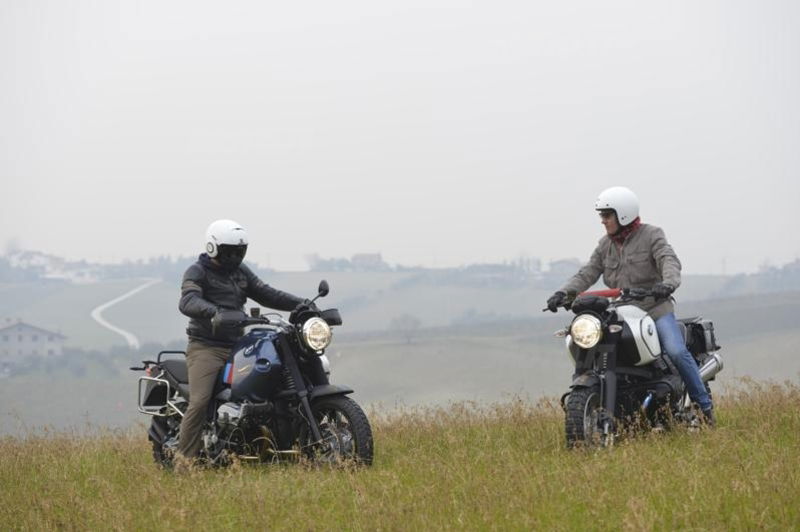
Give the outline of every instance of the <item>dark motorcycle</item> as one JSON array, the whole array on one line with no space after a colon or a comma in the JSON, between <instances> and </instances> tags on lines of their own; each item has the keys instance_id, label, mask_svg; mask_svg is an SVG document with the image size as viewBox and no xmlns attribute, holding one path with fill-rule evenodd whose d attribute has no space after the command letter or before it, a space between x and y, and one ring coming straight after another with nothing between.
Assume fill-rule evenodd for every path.
<instances>
[{"instance_id":1,"label":"dark motorcycle","mask_svg":"<svg viewBox=\"0 0 800 532\"><path fill-rule=\"evenodd\" d=\"M234 457L240 460L261 462L304 457L314 462L329 463L347 462L370 465L373 458L373 440L369 421L360 406L347 396L353 389L330 384L328 360L324 353L332 338L331 327L341 325L342 321L337 309L319 310L314 304L315 300L328 294L328 283L321 281L316 299L297 306L287 321L278 314L260 315L259 308L253 308L249 317L241 311L226 311L224 326L248 329L232 348L229 360L220 373L202 432L201 460L211 465L228 465ZM180 422L188 406L189 391L187 366L184 358L168 358L163 355L186 355L181 351L161 351L155 361L145 360L142 367L130 368L147 373L139 381L139 411L153 417L148 433L156 463L171 468L180 436Z\"/></svg>"},{"instance_id":2,"label":"dark motorcycle","mask_svg":"<svg viewBox=\"0 0 800 532\"><path fill-rule=\"evenodd\" d=\"M647 313L631 303L652 296L651 291L638 289L616 289L582 293L563 306L576 314L568 328L556 332L556 336L565 337L567 350L575 367L571 390L562 397L564 411L567 447L579 445L606 446L613 444L615 435L627 426L644 421L649 427L667 427L674 422L697 426L700 420L693 410L684 383L670 358L662 352L654 321ZM706 387L723 366L711 321L698 317L677 320L688 347L699 367L700 376Z\"/></svg>"}]
</instances>

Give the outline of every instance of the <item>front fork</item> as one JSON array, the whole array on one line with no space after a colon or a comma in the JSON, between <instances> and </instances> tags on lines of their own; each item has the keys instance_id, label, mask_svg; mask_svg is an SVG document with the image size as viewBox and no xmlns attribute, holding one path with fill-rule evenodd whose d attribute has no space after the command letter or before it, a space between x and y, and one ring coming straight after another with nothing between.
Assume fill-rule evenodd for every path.
<instances>
[{"instance_id":1,"label":"front fork","mask_svg":"<svg viewBox=\"0 0 800 532\"><path fill-rule=\"evenodd\" d=\"M304 380L296 360L291 352L291 347L284 338L283 352L291 354L283 357L283 363L288 370L292 380L302 408L309 425L311 432L315 442L320 442L322 438L321 432L311 407L307 389L304 383Z\"/></svg>"},{"instance_id":2,"label":"front fork","mask_svg":"<svg viewBox=\"0 0 800 532\"><path fill-rule=\"evenodd\" d=\"M596 370L600 384L600 392L603 406L603 410L600 415L599 423L604 435L608 436L614 433L614 414L616 410L617 396L616 350L613 345L601 351L598 356Z\"/></svg>"}]
</instances>

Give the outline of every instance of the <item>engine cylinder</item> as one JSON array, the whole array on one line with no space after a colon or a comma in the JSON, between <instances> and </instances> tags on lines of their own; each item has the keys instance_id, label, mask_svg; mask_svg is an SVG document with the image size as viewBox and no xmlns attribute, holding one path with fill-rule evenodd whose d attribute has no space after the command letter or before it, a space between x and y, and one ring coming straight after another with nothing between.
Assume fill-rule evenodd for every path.
<instances>
[{"instance_id":1,"label":"engine cylinder","mask_svg":"<svg viewBox=\"0 0 800 532\"><path fill-rule=\"evenodd\" d=\"M220 406L217 411L219 423L225 425L237 425L239 420L241 411L241 405L233 402L227 402Z\"/></svg>"}]
</instances>

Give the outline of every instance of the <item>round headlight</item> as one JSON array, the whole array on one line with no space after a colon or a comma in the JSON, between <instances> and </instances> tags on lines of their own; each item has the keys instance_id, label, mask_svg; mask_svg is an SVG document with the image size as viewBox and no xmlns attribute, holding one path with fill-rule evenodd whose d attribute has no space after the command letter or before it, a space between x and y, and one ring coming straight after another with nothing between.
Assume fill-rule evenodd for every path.
<instances>
[{"instance_id":1,"label":"round headlight","mask_svg":"<svg viewBox=\"0 0 800 532\"><path fill-rule=\"evenodd\" d=\"M332 335L329 325L322 319L317 316L306 321L303 325L302 330L302 334L304 341L308 347L315 351L322 351L330 344Z\"/></svg>"},{"instance_id":2,"label":"round headlight","mask_svg":"<svg viewBox=\"0 0 800 532\"><path fill-rule=\"evenodd\" d=\"M600 340L602 336L602 326L600 320L594 316L589 314L582 314L575 318L570 327L570 333L574 342L580 347L586 349L594 347Z\"/></svg>"}]
</instances>

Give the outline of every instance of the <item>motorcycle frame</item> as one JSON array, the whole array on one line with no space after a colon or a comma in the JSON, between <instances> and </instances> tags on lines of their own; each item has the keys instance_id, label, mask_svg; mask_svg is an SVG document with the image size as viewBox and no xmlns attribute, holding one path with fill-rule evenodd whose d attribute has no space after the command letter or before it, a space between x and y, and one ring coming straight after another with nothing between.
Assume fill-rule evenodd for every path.
<instances>
[{"instance_id":1,"label":"motorcycle frame","mask_svg":"<svg viewBox=\"0 0 800 532\"><path fill-rule=\"evenodd\" d=\"M602 325L603 333L603 342L591 348L579 348L575 361L575 373L570 389L581 388L588 388L599 384L602 409L600 421L608 429L613 429L618 400L618 378L623 375L629 375L645 378L652 376L652 370L637 366L632 367L626 366L622 368L618 367L617 350L625 324L624 319L612 312L605 312L601 314L594 312L583 312L599 319ZM621 325L620 329L616 332L612 332L610 325ZM667 366L675 373L674 367L668 362ZM665 360L660 355L658 359Z\"/></svg>"},{"instance_id":2,"label":"motorcycle frame","mask_svg":"<svg viewBox=\"0 0 800 532\"><path fill-rule=\"evenodd\" d=\"M599 385L602 408L601 419L602 423L610 422L609 428L613 429L618 400L617 396L619 391L618 380L620 376L628 375L646 379L653 377L652 365L642 367L638 366L630 366L618 367L617 350L622 334L622 329L618 332L610 332L610 325L624 325L622 320L613 320L613 314L601 315L587 312L601 320L603 331L603 342L591 348L579 348L575 361L575 372L570 389L581 388L589 388L595 385ZM663 365L662 369L666 369L671 374L678 375L677 369L669 358L659 355L654 363Z\"/></svg>"},{"instance_id":3,"label":"motorcycle frame","mask_svg":"<svg viewBox=\"0 0 800 532\"><path fill-rule=\"evenodd\" d=\"M272 402L271 415L277 430L275 436L278 441L293 441L298 435L296 421L308 424L314 444L322 441L321 431L312 409L312 401L320 397L338 395L346 395L354 392L352 388L330 384L327 376L320 366L319 371L303 371L298 360L302 357L309 359L318 358L322 353L313 352L305 348L297 328L293 326L274 327L280 334L278 340L277 353L293 384L293 387L286 387L268 402ZM209 405L213 410L212 419L216 425L216 409L226 401L219 399ZM298 402L299 411L295 411L290 405L294 401Z\"/></svg>"}]
</instances>

